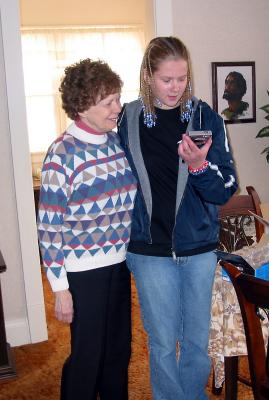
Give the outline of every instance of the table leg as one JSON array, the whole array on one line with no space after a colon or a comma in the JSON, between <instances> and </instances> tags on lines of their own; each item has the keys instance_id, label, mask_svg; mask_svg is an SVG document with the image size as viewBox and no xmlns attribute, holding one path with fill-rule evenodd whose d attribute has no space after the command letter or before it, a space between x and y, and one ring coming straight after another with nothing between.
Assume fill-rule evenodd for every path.
<instances>
[{"instance_id":1,"label":"table leg","mask_svg":"<svg viewBox=\"0 0 269 400\"><path fill-rule=\"evenodd\" d=\"M232 356L230 357L225 357L225 400L237 400L237 391L238 369L238 356Z\"/></svg>"},{"instance_id":2,"label":"table leg","mask_svg":"<svg viewBox=\"0 0 269 400\"><path fill-rule=\"evenodd\" d=\"M215 385L215 372L213 367L212 378L212 393L217 396L221 394L222 392L222 386L218 388Z\"/></svg>"}]
</instances>

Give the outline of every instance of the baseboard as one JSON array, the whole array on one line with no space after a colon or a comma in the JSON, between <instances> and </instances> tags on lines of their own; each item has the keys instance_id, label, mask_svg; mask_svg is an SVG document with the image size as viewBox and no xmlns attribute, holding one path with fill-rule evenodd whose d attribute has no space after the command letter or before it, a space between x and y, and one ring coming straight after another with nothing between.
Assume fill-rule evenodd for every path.
<instances>
[{"instance_id":1,"label":"baseboard","mask_svg":"<svg viewBox=\"0 0 269 400\"><path fill-rule=\"evenodd\" d=\"M15 319L11 321L5 321L6 333L7 342L9 343L11 347L18 346L31 343L29 328L28 322L26 318L24 319Z\"/></svg>"},{"instance_id":2,"label":"baseboard","mask_svg":"<svg viewBox=\"0 0 269 400\"><path fill-rule=\"evenodd\" d=\"M10 320L6 320L5 323L7 343L9 343L11 347L23 345L31 343L37 343L42 342L48 340L48 335L45 315L42 311L44 306L39 304L34 305L28 309L28 318L30 319L25 318ZM29 325L29 321L32 323Z\"/></svg>"}]
</instances>

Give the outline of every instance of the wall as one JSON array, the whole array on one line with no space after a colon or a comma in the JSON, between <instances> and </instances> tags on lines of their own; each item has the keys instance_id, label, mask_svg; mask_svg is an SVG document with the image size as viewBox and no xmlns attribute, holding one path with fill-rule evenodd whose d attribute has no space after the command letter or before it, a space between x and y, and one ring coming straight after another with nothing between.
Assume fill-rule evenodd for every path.
<instances>
[{"instance_id":1,"label":"wall","mask_svg":"<svg viewBox=\"0 0 269 400\"><path fill-rule=\"evenodd\" d=\"M269 103L267 92L269 88L269 31L268 27L269 15L269 0L250 1L240 0L227 0L223 2L212 0L203 0L202 5L199 0L188 2L175 0L171 0L172 6L173 30L174 34L182 39L188 47L191 55L194 79L195 94L212 105L211 84L211 62L232 61L255 61L256 65L257 123L231 124L227 125L228 132L236 163L242 191L245 191L246 185L253 185L257 190L263 202L269 202L269 165L260 153L269 143L269 139L254 139L260 128L269 124L264 118L266 114L258 108ZM164 13L166 5L161 1ZM170 33L171 27L167 25L167 32Z\"/></svg>"}]
</instances>

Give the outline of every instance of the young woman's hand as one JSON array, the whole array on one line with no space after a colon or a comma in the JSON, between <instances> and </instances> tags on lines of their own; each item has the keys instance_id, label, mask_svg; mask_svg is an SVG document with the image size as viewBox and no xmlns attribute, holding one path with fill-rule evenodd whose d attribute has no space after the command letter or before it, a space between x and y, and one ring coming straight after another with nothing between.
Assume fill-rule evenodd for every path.
<instances>
[{"instance_id":1,"label":"young woman's hand","mask_svg":"<svg viewBox=\"0 0 269 400\"><path fill-rule=\"evenodd\" d=\"M73 319L73 303L72 296L69 290L64 290L56 292L55 293L55 315L58 320L65 323L71 323Z\"/></svg>"},{"instance_id":2,"label":"young woman's hand","mask_svg":"<svg viewBox=\"0 0 269 400\"><path fill-rule=\"evenodd\" d=\"M178 149L178 153L182 159L186 162L188 166L194 169L198 168L203 164L206 159L207 154L212 143L212 139L210 137L207 141L202 147L198 147L187 134L183 134L182 136L182 140L179 145Z\"/></svg>"}]
</instances>

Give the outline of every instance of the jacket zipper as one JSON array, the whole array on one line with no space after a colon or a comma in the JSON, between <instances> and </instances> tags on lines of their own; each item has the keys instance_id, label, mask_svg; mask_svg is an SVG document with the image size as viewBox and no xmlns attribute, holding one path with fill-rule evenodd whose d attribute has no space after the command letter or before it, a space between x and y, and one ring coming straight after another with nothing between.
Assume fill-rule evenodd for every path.
<instances>
[{"instance_id":1,"label":"jacket zipper","mask_svg":"<svg viewBox=\"0 0 269 400\"><path fill-rule=\"evenodd\" d=\"M173 260L176 260L177 257L174 248L173 240L175 227L176 227L176 218L179 212L182 202L183 201L186 189L186 185L178 208L177 212L175 216L175 224L173 228L172 235L172 247L171 249ZM202 105L200 102L199 107L199 127L201 131L202 121Z\"/></svg>"}]
</instances>

